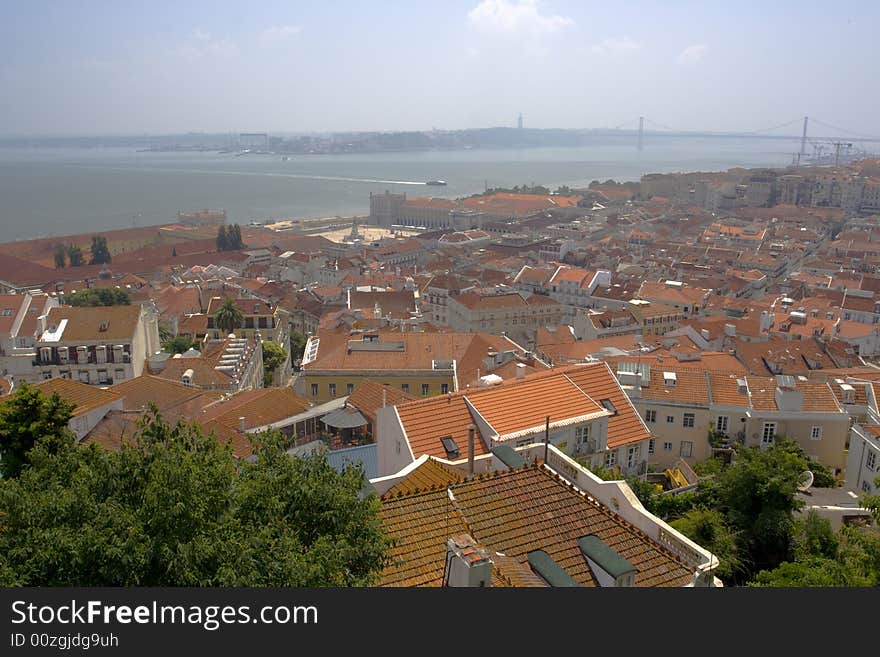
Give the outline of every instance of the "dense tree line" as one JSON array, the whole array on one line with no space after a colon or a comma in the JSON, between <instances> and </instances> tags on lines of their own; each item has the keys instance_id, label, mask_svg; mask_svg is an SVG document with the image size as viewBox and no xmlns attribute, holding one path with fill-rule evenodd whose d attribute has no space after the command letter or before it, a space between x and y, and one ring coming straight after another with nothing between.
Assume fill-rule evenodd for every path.
<instances>
[{"instance_id":1,"label":"dense tree line","mask_svg":"<svg viewBox=\"0 0 880 657\"><path fill-rule=\"evenodd\" d=\"M217 250L221 251L238 250L244 248L244 244L242 240L241 229L238 224L232 224L228 226L224 224L219 226L216 241Z\"/></svg>"},{"instance_id":2,"label":"dense tree line","mask_svg":"<svg viewBox=\"0 0 880 657\"><path fill-rule=\"evenodd\" d=\"M826 468L810 460L796 443L782 439L768 449L740 448L731 464L726 465L716 458L694 466L701 478L698 491L671 495L658 494L653 484L637 479L627 480L648 511L668 521L675 528L717 556L720 564L716 574L727 585L774 586L880 586L880 532L876 528L847 526L834 533L829 522L813 512L802 514L803 503L797 494L799 479L804 470L813 469L817 483L833 484L834 480ZM880 504L872 510L880 519ZM870 506L873 501L867 497L863 504ZM612 476L600 471L599 476Z\"/></svg>"},{"instance_id":3,"label":"dense tree line","mask_svg":"<svg viewBox=\"0 0 880 657\"><path fill-rule=\"evenodd\" d=\"M72 294L65 297L65 302L72 306L106 306L131 305L129 294L124 290L113 288L88 288L90 289L80 290Z\"/></svg>"},{"instance_id":4,"label":"dense tree line","mask_svg":"<svg viewBox=\"0 0 880 657\"><path fill-rule=\"evenodd\" d=\"M166 422L154 409L144 417L135 436L116 453L94 445L78 446L67 426L72 408L54 396L48 399L34 388L24 386L0 407L0 519L0 585L13 586L355 586L375 584L385 563L389 542L382 530L377 496L363 494L364 478L361 467L348 467L339 474L319 455L306 458L289 457L281 434L267 433L254 438L254 461L237 461L230 448L191 424Z\"/></svg>"}]
</instances>

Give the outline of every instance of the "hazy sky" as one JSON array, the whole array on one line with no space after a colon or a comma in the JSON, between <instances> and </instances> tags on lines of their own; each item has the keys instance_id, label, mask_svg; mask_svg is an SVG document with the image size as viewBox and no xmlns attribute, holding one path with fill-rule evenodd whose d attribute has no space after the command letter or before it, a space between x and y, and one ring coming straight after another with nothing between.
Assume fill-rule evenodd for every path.
<instances>
[{"instance_id":1,"label":"hazy sky","mask_svg":"<svg viewBox=\"0 0 880 657\"><path fill-rule=\"evenodd\" d=\"M685 129L758 130L808 115L865 134L880 135L880 57L876 40L880 2L815 1L563 0L378 0L311 2L264 0L249 3L224 0L27 2L1 1L0 6L0 134L122 134L182 132L380 130L481 127L514 124L520 111L527 127L614 127L642 115L660 124Z\"/></svg>"}]
</instances>

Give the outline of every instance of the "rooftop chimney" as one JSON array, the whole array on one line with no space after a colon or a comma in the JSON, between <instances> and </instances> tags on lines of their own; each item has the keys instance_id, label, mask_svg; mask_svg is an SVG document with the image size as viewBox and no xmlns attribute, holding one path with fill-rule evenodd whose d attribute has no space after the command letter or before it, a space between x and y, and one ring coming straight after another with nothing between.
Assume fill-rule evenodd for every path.
<instances>
[{"instance_id":1,"label":"rooftop chimney","mask_svg":"<svg viewBox=\"0 0 880 657\"><path fill-rule=\"evenodd\" d=\"M517 363L516 368L516 379L523 379L525 376L526 365L522 363Z\"/></svg>"},{"instance_id":2,"label":"rooftop chimney","mask_svg":"<svg viewBox=\"0 0 880 657\"><path fill-rule=\"evenodd\" d=\"M238 418L239 420L239 430L242 432L246 431L245 430L245 418L246 417L242 416Z\"/></svg>"},{"instance_id":3,"label":"rooftop chimney","mask_svg":"<svg viewBox=\"0 0 880 657\"><path fill-rule=\"evenodd\" d=\"M470 535L464 534L448 538L447 545L446 567L444 574L444 585L451 587L491 587L492 580L493 563L487 551L480 547Z\"/></svg>"}]
</instances>

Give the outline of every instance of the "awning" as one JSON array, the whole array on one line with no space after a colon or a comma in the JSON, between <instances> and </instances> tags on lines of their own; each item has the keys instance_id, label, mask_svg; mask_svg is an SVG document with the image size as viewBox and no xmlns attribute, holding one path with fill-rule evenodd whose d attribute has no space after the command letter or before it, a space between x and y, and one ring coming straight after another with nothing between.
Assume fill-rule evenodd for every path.
<instances>
[{"instance_id":1,"label":"awning","mask_svg":"<svg viewBox=\"0 0 880 657\"><path fill-rule=\"evenodd\" d=\"M331 412L324 416L321 420L327 426L341 429L361 427L367 425L367 421L361 413L356 411L350 411L343 408Z\"/></svg>"}]
</instances>

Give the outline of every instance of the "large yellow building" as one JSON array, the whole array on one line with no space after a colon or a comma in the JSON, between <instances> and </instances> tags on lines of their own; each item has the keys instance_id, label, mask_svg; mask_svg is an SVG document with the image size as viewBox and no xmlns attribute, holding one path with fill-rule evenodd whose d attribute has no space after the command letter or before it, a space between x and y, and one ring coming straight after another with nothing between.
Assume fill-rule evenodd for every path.
<instances>
[{"instance_id":1,"label":"large yellow building","mask_svg":"<svg viewBox=\"0 0 880 657\"><path fill-rule=\"evenodd\" d=\"M296 392L314 402L322 402L348 395L364 380L374 380L418 397L426 397L486 385L496 380L514 378L548 368L545 364L506 337L480 333L397 332L388 330L364 332L350 332L346 330L322 330L307 341L302 363L302 373L295 383Z\"/></svg>"}]
</instances>

